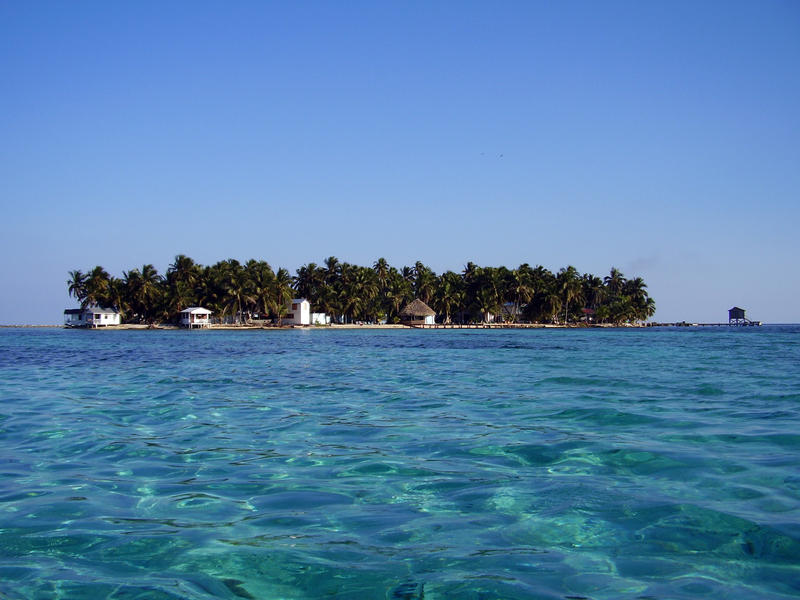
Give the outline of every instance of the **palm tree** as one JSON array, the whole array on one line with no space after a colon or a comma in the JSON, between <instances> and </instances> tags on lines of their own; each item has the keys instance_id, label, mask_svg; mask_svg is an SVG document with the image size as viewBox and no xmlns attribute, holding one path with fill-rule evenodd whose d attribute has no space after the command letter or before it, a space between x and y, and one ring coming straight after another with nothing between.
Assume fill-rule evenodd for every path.
<instances>
[{"instance_id":1,"label":"palm tree","mask_svg":"<svg viewBox=\"0 0 800 600\"><path fill-rule=\"evenodd\" d=\"M324 283L325 271L312 262L297 269L294 279L295 288L299 297L308 299L313 304L319 303L319 296Z\"/></svg>"},{"instance_id":2,"label":"palm tree","mask_svg":"<svg viewBox=\"0 0 800 600\"><path fill-rule=\"evenodd\" d=\"M390 269L386 295L389 308L389 316L396 319L401 309L409 302L413 299L413 290L411 284L396 268Z\"/></svg>"},{"instance_id":3,"label":"palm tree","mask_svg":"<svg viewBox=\"0 0 800 600\"><path fill-rule=\"evenodd\" d=\"M543 309L553 323L557 323L557 316L563 304L563 296L557 291L555 287L551 287L545 294L543 300Z\"/></svg>"},{"instance_id":4,"label":"palm tree","mask_svg":"<svg viewBox=\"0 0 800 600\"><path fill-rule=\"evenodd\" d=\"M331 256L324 260L325 268L325 283L328 285L332 285L339 277L341 270L341 263L335 256Z\"/></svg>"},{"instance_id":5,"label":"palm tree","mask_svg":"<svg viewBox=\"0 0 800 600\"><path fill-rule=\"evenodd\" d=\"M141 275L141 281L140 296L142 303L145 308L144 314L149 318L149 322L153 322L153 317L156 313L158 308L158 302L162 293L162 279L155 267L151 264L146 264L142 266Z\"/></svg>"},{"instance_id":6,"label":"palm tree","mask_svg":"<svg viewBox=\"0 0 800 600\"><path fill-rule=\"evenodd\" d=\"M610 296L615 296L621 294L626 280L625 280L624 276L619 270L614 267L612 267L609 275L604 278L604 282L608 291Z\"/></svg>"},{"instance_id":7,"label":"palm tree","mask_svg":"<svg viewBox=\"0 0 800 600\"><path fill-rule=\"evenodd\" d=\"M434 309L439 313L444 315L444 323L447 324L451 323L451 316L454 310L463 309L464 289L463 281L460 275L452 271L447 271L440 276L437 280L434 296L433 305Z\"/></svg>"},{"instance_id":8,"label":"palm tree","mask_svg":"<svg viewBox=\"0 0 800 600\"><path fill-rule=\"evenodd\" d=\"M249 280L248 295L255 304L256 311L262 315L262 318L270 313L270 308L274 303L273 299L275 275L270 265L265 261L261 260L257 261L252 259L244 266Z\"/></svg>"},{"instance_id":9,"label":"palm tree","mask_svg":"<svg viewBox=\"0 0 800 600\"><path fill-rule=\"evenodd\" d=\"M559 290L563 296L564 318L565 325L568 321L568 315L570 303L579 297L582 292L582 287L578 272L573 266L569 266L560 270L557 278Z\"/></svg>"},{"instance_id":10,"label":"palm tree","mask_svg":"<svg viewBox=\"0 0 800 600\"><path fill-rule=\"evenodd\" d=\"M483 322L489 322L492 315L499 313L503 301L502 294L503 285L502 284L503 274L500 269L493 267L486 267L477 271L471 286L467 287L471 290L471 298L473 307L480 313Z\"/></svg>"},{"instance_id":11,"label":"palm tree","mask_svg":"<svg viewBox=\"0 0 800 600\"><path fill-rule=\"evenodd\" d=\"M477 292L479 285L479 279L483 271L483 269L471 261L469 261L462 271L462 278L464 289L464 296L463 301L464 305L461 317L462 323L466 317L469 321L474 318L473 314L475 310Z\"/></svg>"},{"instance_id":12,"label":"palm tree","mask_svg":"<svg viewBox=\"0 0 800 600\"><path fill-rule=\"evenodd\" d=\"M131 309L131 317L135 316L137 320L141 321L142 317L142 308L140 303L139 292L141 285L141 272L136 268L129 271L123 271L123 282L124 292Z\"/></svg>"},{"instance_id":13,"label":"palm tree","mask_svg":"<svg viewBox=\"0 0 800 600\"><path fill-rule=\"evenodd\" d=\"M282 325L282 318L287 312L287 303L293 298L293 290L291 286L292 282L292 277L286 269L280 268L276 274L273 283L273 290L272 294L273 304L273 309L278 318L278 324Z\"/></svg>"},{"instance_id":14,"label":"palm tree","mask_svg":"<svg viewBox=\"0 0 800 600\"><path fill-rule=\"evenodd\" d=\"M508 285L512 298L514 310L512 319L516 320L517 316L520 312L522 304L530 301L534 294L535 290L533 286L533 280L532 273L529 264L525 263L509 273L509 280Z\"/></svg>"},{"instance_id":15,"label":"palm tree","mask_svg":"<svg viewBox=\"0 0 800 600\"><path fill-rule=\"evenodd\" d=\"M635 297L646 296L647 294L646 290L647 286L641 277L636 277L625 282L621 291L626 295Z\"/></svg>"},{"instance_id":16,"label":"palm tree","mask_svg":"<svg viewBox=\"0 0 800 600\"><path fill-rule=\"evenodd\" d=\"M343 312L350 320L354 319L373 320L377 314L379 308L373 301L378 295L378 290L377 276L373 270L365 267L354 267L347 275L347 280L342 292L342 298Z\"/></svg>"},{"instance_id":17,"label":"palm tree","mask_svg":"<svg viewBox=\"0 0 800 600\"><path fill-rule=\"evenodd\" d=\"M115 308L120 314L121 319L125 319L130 309L128 301L125 292L125 285L123 280L112 276L109 283L109 306Z\"/></svg>"},{"instance_id":18,"label":"palm tree","mask_svg":"<svg viewBox=\"0 0 800 600\"><path fill-rule=\"evenodd\" d=\"M391 310L391 306L389 290L390 280L392 276L392 271L397 272L394 268L389 265L385 258L381 257L373 263L373 270L375 274L378 287L378 295L375 300L379 317L387 317Z\"/></svg>"},{"instance_id":19,"label":"palm tree","mask_svg":"<svg viewBox=\"0 0 800 600\"><path fill-rule=\"evenodd\" d=\"M373 270L375 271L380 291L383 292L386 288L388 280L390 267L385 258L381 257L373 263Z\"/></svg>"},{"instance_id":20,"label":"palm tree","mask_svg":"<svg viewBox=\"0 0 800 600\"><path fill-rule=\"evenodd\" d=\"M603 280L599 277L588 273L583 275L582 280L583 293L587 306L592 309L596 309L603 300L606 294L606 289L603 284Z\"/></svg>"},{"instance_id":21,"label":"palm tree","mask_svg":"<svg viewBox=\"0 0 800 600\"><path fill-rule=\"evenodd\" d=\"M152 323L158 310L158 304L162 292L161 287L161 278L152 264L145 264L141 270L135 269L123 273L125 294L134 314L138 317L138 320Z\"/></svg>"},{"instance_id":22,"label":"palm tree","mask_svg":"<svg viewBox=\"0 0 800 600\"><path fill-rule=\"evenodd\" d=\"M479 272L482 269L470 260L465 267L462 273L464 281L468 286L472 282Z\"/></svg>"},{"instance_id":23,"label":"palm tree","mask_svg":"<svg viewBox=\"0 0 800 600\"><path fill-rule=\"evenodd\" d=\"M430 300L433 294L436 281L436 276L434 272L420 261L417 261L413 269L414 279L414 292L416 297L427 304Z\"/></svg>"},{"instance_id":24,"label":"palm tree","mask_svg":"<svg viewBox=\"0 0 800 600\"><path fill-rule=\"evenodd\" d=\"M477 289L474 302L482 315L482 319L484 323L488 323L492 314L496 313L499 305L497 296L494 290L489 286L485 286Z\"/></svg>"},{"instance_id":25,"label":"palm tree","mask_svg":"<svg viewBox=\"0 0 800 600\"><path fill-rule=\"evenodd\" d=\"M75 297L80 303L83 308L83 300L86 296L86 275L79 270L74 270L69 272L69 278L67 282L68 288L68 295L71 297Z\"/></svg>"},{"instance_id":26,"label":"palm tree","mask_svg":"<svg viewBox=\"0 0 800 600\"><path fill-rule=\"evenodd\" d=\"M166 302L167 318L178 319L180 312L184 309L194 305L195 291L188 283L181 281L176 281L168 285L168 297Z\"/></svg>"},{"instance_id":27,"label":"palm tree","mask_svg":"<svg viewBox=\"0 0 800 600\"><path fill-rule=\"evenodd\" d=\"M252 290L250 279L247 272L241 264L235 259L224 260L221 272L222 277L220 282L223 292L224 314L230 313L237 324L241 323L246 307L254 301L255 297Z\"/></svg>"},{"instance_id":28,"label":"palm tree","mask_svg":"<svg viewBox=\"0 0 800 600\"><path fill-rule=\"evenodd\" d=\"M201 268L189 257L182 254L176 256L173 263L168 267L165 282L168 292L167 307L171 317L177 318L181 310L195 304L197 296L196 291L201 275Z\"/></svg>"},{"instance_id":29,"label":"palm tree","mask_svg":"<svg viewBox=\"0 0 800 600\"><path fill-rule=\"evenodd\" d=\"M95 266L87 276L85 282L85 293L82 306L101 306L105 308L108 303L110 278L109 274L100 266Z\"/></svg>"},{"instance_id":30,"label":"palm tree","mask_svg":"<svg viewBox=\"0 0 800 600\"><path fill-rule=\"evenodd\" d=\"M415 277L414 268L407 266L403 266L400 272L403 279L413 285Z\"/></svg>"},{"instance_id":31,"label":"palm tree","mask_svg":"<svg viewBox=\"0 0 800 600\"><path fill-rule=\"evenodd\" d=\"M630 297L626 296L616 296L609 305L610 317L613 323L622 323L631 320L635 310Z\"/></svg>"},{"instance_id":32,"label":"palm tree","mask_svg":"<svg viewBox=\"0 0 800 600\"><path fill-rule=\"evenodd\" d=\"M655 313L655 303L650 299L646 290L647 286L641 277L636 277L625 282L623 289L624 296L630 299L632 307L631 315L629 316L629 320L645 320L650 317Z\"/></svg>"},{"instance_id":33,"label":"palm tree","mask_svg":"<svg viewBox=\"0 0 800 600\"><path fill-rule=\"evenodd\" d=\"M200 271L199 266L195 263L193 259L185 255L181 254L175 257L174 262L167 268L167 281L178 281L186 283L193 288L200 276Z\"/></svg>"},{"instance_id":34,"label":"palm tree","mask_svg":"<svg viewBox=\"0 0 800 600\"><path fill-rule=\"evenodd\" d=\"M359 269L357 276L357 284L361 290L365 303L361 312L361 317L367 321L375 321L381 311L381 290L378 275L375 271L367 267L363 267Z\"/></svg>"},{"instance_id":35,"label":"palm tree","mask_svg":"<svg viewBox=\"0 0 800 600\"><path fill-rule=\"evenodd\" d=\"M648 319L654 316L656 311L656 305L654 299L650 297L647 297L643 311L640 318L644 320Z\"/></svg>"},{"instance_id":36,"label":"palm tree","mask_svg":"<svg viewBox=\"0 0 800 600\"><path fill-rule=\"evenodd\" d=\"M552 272L540 265L538 265L532 269L527 269L530 280L530 284L533 290L532 296L524 308L523 313L528 320L535 322L539 322L553 320L552 303L549 298L554 292L556 281L555 277Z\"/></svg>"}]
</instances>

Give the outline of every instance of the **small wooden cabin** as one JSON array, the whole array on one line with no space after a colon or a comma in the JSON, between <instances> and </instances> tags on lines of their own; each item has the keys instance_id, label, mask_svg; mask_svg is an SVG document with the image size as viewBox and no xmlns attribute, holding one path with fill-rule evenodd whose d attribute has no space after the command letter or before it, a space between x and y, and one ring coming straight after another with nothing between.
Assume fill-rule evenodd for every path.
<instances>
[{"instance_id":1,"label":"small wooden cabin","mask_svg":"<svg viewBox=\"0 0 800 600\"><path fill-rule=\"evenodd\" d=\"M735 306L729 310L729 324L741 324L747 322L745 315L745 310L741 308Z\"/></svg>"}]
</instances>

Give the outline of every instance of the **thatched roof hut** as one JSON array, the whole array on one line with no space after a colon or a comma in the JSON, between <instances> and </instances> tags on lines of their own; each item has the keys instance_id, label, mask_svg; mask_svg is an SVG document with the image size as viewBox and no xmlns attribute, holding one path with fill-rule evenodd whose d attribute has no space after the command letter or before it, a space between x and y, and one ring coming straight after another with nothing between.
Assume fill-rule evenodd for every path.
<instances>
[{"instance_id":1,"label":"thatched roof hut","mask_svg":"<svg viewBox=\"0 0 800 600\"><path fill-rule=\"evenodd\" d=\"M432 309L419 299L415 299L400 311L399 315L402 322L413 324L433 323L435 319L436 313Z\"/></svg>"}]
</instances>

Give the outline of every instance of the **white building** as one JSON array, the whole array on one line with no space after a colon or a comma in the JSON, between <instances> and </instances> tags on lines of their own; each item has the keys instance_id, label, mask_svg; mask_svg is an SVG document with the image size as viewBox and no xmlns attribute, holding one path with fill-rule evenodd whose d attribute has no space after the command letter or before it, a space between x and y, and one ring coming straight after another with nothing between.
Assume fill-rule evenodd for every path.
<instances>
[{"instance_id":1,"label":"white building","mask_svg":"<svg viewBox=\"0 0 800 600\"><path fill-rule=\"evenodd\" d=\"M309 325L312 323L311 318L311 309L309 301L303 298L299 298L297 299L292 299L287 306L287 313L282 320L286 323L297 325Z\"/></svg>"},{"instance_id":2,"label":"white building","mask_svg":"<svg viewBox=\"0 0 800 600\"><path fill-rule=\"evenodd\" d=\"M189 307L181 311L180 325L190 328L205 327L210 327L210 315L213 314L211 310L201 307Z\"/></svg>"},{"instance_id":3,"label":"white building","mask_svg":"<svg viewBox=\"0 0 800 600\"><path fill-rule=\"evenodd\" d=\"M119 312L113 309L95 307L91 307L75 309L66 309L64 312L64 323L66 327L98 327L115 326L121 324L121 318Z\"/></svg>"},{"instance_id":4,"label":"white building","mask_svg":"<svg viewBox=\"0 0 800 600\"><path fill-rule=\"evenodd\" d=\"M330 325L331 321L331 317L323 313L311 313L311 325Z\"/></svg>"}]
</instances>

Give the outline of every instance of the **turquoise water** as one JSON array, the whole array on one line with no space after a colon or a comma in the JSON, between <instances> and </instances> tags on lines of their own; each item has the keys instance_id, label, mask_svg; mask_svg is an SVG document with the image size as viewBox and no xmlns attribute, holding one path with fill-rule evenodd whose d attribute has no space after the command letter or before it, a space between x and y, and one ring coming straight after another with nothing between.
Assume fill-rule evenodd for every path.
<instances>
[{"instance_id":1,"label":"turquoise water","mask_svg":"<svg viewBox=\"0 0 800 600\"><path fill-rule=\"evenodd\" d=\"M765 327L744 329L457 331L295 331L211 332L0 330L0 599L232 599L577 599L800 598L800 327Z\"/></svg>"}]
</instances>

